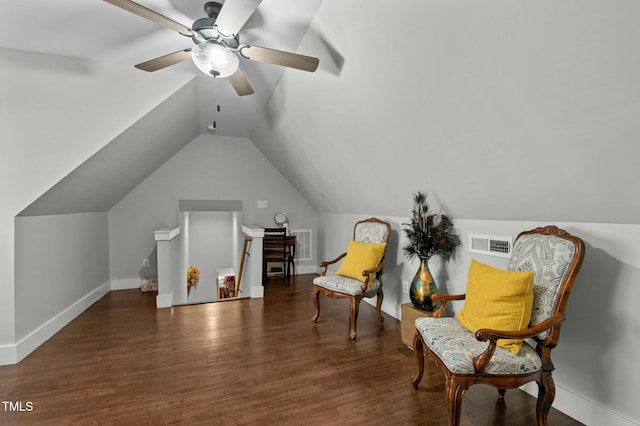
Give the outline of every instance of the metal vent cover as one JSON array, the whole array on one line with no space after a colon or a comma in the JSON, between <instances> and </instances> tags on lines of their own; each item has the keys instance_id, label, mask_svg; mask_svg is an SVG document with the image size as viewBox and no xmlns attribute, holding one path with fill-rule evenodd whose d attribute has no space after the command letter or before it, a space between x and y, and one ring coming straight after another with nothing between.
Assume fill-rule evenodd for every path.
<instances>
[{"instance_id":1,"label":"metal vent cover","mask_svg":"<svg viewBox=\"0 0 640 426\"><path fill-rule=\"evenodd\" d=\"M295 258L300 261L305 261L312 260L312 229L300 229L290 231L291 235L296 236Z\"/></svg>"},{"instance_id":2,"label":"metal vent cover","mask_svg":"<svg viewBox=\"0 0 640 426\"><path fill-rule=\"evenodd\" d=\"M513 241L513 237L508 237L477 234L469 234L469 252L493 256L509 258L511 256Z\"/></svg>"}]
</instances>

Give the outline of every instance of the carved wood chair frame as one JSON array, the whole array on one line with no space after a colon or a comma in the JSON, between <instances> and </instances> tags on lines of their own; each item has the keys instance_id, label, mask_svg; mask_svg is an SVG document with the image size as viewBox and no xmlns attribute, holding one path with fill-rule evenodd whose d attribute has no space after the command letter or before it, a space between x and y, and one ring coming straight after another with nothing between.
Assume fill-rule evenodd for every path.
<instances>
[{"instance_id":1,"label":"carved wood chair frame","mask_svg":"<svg viewBox=\"0 0 640 426\"><path fill-rule=\"evenodd\" d=\"M315 308L315 312L312 319L315 326L317 323L320 313L319 295L321 293L333 298L343 298L347 299L349 303L350 329L349 335L354 343L356 340L357 332L356 327L360 301L365 297L377 297L376 304L376 314L380 326L383 326L384 319L381 313L381 307L384 296L381 284L378 291L373 295L365 296L365 292L369 286L373 276L380 281L384 271L384 263L385 257L384 255L376 268L371 270L365 270L362 274L365 278L361 285L362 293L357 295L331 290L315 284L313 285L312 296ZM387 230L383 242L387 244L391 231L391 227L389 223L375 218L370 218L364 220L358 221L354 226L353 240L356 238L356 231L359 225L365 223L377 223L386 226ZM323 269L320 276L326 276L329 266L338 262L344 258L348 253L344 252L334 259L321 262L320 265Z\"/></svg>"},{"instance_id":2,"label":"carved wood chair frame","mask_svg":"<svg viewBox=\"0 0 640 426\"><path fill-rule=\"evenodd\" d=\"M584 244L582 240L552 225L520 233L517 238L531 234L549 235L571 241L575 248L574 256L559 287L551 315L545 320L534 326L518 332L509 332L487 329L480 329L475 334L478 341L489 341L487 349L473 359L475 374L461 374L450 371L442 360L430 349L417 329L413 342L416 367L416 372L410 381L416 391L424 373L424 359L428 358L442 369L446 379L445 390L449 415L449 425L455 426L459 425L463 395L470 386L478 383L490 385L497 388L499 398L503 398L507 389L517 388L531 381L536 381L539 390L536 409L537 425L542 426L547 424L547 417L555 396L555 385L552 375L554 367L551 357L551 351L558 344L561 325L570 293L584 256ZM542 362L542 367L539 371L523 374L488 374L485 370L496 349L497 340L502 338L517 339L532 339L536 342L535 349ZM444 312L447 301L464 300L465 294L456 295L434 294L431 299L442 304L434 313L434 317L440 317ZM546 331L545 338L539 336Z\"/></svg>"}]
</instances>

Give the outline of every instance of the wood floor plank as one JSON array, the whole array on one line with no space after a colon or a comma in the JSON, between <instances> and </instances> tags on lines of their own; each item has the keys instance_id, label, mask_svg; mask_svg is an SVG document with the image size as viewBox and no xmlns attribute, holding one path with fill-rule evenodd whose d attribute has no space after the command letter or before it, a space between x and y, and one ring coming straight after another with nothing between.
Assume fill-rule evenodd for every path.
<instances>
[{"instance_id":1,"label":"wood floor plank","mask_svg":"<svg viewBox=\"0 0 640 426\"><path fill-rule=\"evenodd\" d=\"M0 424L119 424L184 424L249 425L260 424L329 425L443 425L447 423L442 372L429 362L425 366L425 376L418 391L414 391L409 382L414 370L413 353L400 343L400 322L385 314L384 329L378 326L374 308L362 302L358 320L358 340L354 345L349 338L348 306L345 301L321 297L321 316L316 327L312 323L311 275L299 275L288 281L271 279L264 298L155 309L155 294L129 290L113 291L100 300L17 365L0 367L0 400L33 404L32 412L12 412L0 409ZM462 425L535 425L535 398L517 390L507 392L504 402L498 400L496 391L490 387L474 386L464 396ZM549 424L572 426L581 424L552 408Z\"/></svg>"}]
</instances>

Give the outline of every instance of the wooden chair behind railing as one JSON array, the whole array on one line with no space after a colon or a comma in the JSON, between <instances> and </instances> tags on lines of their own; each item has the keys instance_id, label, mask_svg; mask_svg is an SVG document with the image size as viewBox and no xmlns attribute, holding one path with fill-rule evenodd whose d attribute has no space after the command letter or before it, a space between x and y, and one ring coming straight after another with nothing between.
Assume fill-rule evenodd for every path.
<instances>
[{"instance_id":1,"label":"wooden chair behind railing","mask_svg":"<svg viewBox=\"0 0 640 426\"><path fill-rule=\"evenodd\" d=\"M268 276L267 273L269 263L280 263L282 266L282 271L283 275L287 276L288 264L288 255L286 241L286 228L282 227L282 228L264 228L263 249L263 285L266 285Z\"/></svg>"}]
</instances>

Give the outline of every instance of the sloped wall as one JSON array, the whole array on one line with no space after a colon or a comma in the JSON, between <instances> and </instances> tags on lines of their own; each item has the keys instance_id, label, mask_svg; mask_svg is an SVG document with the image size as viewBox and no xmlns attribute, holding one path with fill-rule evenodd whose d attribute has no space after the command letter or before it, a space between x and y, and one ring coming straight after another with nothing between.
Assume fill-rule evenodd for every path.
<instances>
[{"instance_id":1,"label":"sloped wall","mask_svg":"<svg viewBox=\"0 0 640 426\"><path fill-rule=\"evenodd\" d=\"M623 0L532 0L513 2L500 0L404 1L393 2L325 0L299 49L320 57L320 70L313 74L286 71L251 139L319 212L358 213L373 211L398 217L410 209L410 194L422 188L443 200L454 217L493 220L553 220L612 223L640 223L640 186L629 183L637 181L640 173L635 164L639 149L636 140L640 130L640 56L636 42L640 37L640 2Z\"/></svg>"},{"instance_id":2,"label":"sloped wall","mask_svg":"<svg viewBox=\"0 0 640 426\"><path fill-rule=\"evenodd\" d=\"M29 216L89 212L106 212L142 181L198 135L198 112L196 106L196 83L192 80L142 117L138 121L115 138L76 168L21 212L20 216Z\"/></svg>"},{"instance_id":3,"label":"sloped wall","mask_svg":"<svg viewBox=\"0 0 640 426\"><path fill-rule=\"evenodd\" d=\"M14 220L18 213L170 95L188 83L191 77L168 73L147 76L127 67L95 63L90 61L4 49L0 49L0 138L3 154L0 159L1 198L0 215L0 362L16 360L16 332L15 255Z\"/></svg>"}]
</instances>

